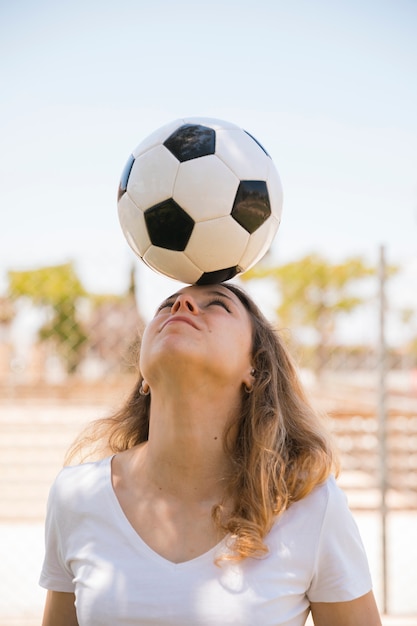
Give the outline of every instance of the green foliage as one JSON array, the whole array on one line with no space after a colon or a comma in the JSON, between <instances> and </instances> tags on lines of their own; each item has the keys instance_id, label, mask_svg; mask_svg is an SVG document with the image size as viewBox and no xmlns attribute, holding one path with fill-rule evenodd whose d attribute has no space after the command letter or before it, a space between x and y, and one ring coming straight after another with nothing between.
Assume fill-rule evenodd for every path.
<instances>
[{"instance_id":1,"label":"green foliage","mask_svg":"<svg viewBox=\"0 0 417 626\"><path fill-rule=\"evenodd\" d=\"M74 302L68 299L55 304L52 319L40 329L39 336L41 340L51 340L56 343L58 350L66 365L67 372L71 374L75 372L82 358L82 348L87 340L87 336L77 318L77 312Z\"/></svg>"},{"instance_id":2,"label":"green foliage","mask_svg":"<svg viewBox=\"0 0 417 626\"><path fill-rule=\"evenodd\" d=\"M350 313L365 302L367 298L357 295L353 288L361 281L368 277L376 275L376 268L368 265L361 259L357 257L350 258L341 263L331 263L319 254L310 254L298 260L278 266L270 267L259 265L241 276L243 280L270 279L275 285L280 297L277 313L281 325L295 329L307 328L315 330L317 338L316 346L317 352L317 371L321 370L327 357L326 348L329 344L334 328L336 318L342 314Z\"/></svg>"},{"instance_id":3,"label":"green foliage","mask_svg":"<svg viewBox=\"0 0 417 626\"><path fill-rule=\"evenodd\" d=\"M87 338L87 336L77 318L77 301L86 293L71 263L62 265L46 267L34 270L20 271L12 271L8 272L9 284L9 293L12 298L27 297L31 299L35 305L48 307L51 315L50 320L39 330L39 336L42 341L53 341L65 363L68 373L75 373L82 357L82 350Z\"/></svg>"},{"instance_id":4,"label":"green foliage","mask_svg":"<svg viewBox=\"0 0 417 626\"><path fill-rule=\"evenodd\" d=\"M10 296L14 298L25 296L30 297L35 304L47 304L54 305L61 302L66 299L73 299L85 295L85 291L75 272L72 263L67 264L45 267L33 270L19 271L8 271L9 292Z\"/></svg>"}]
</instances>

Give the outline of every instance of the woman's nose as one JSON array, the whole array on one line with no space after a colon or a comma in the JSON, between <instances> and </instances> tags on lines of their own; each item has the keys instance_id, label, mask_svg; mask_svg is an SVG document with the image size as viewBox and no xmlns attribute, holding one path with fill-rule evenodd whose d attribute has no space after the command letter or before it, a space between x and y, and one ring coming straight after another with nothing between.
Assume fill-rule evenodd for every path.
<instances>
[{"instance_id":1,"label":"woman's nose","mask_svg":"<svg viewBox=\"0 0 417 626\"><path fill-rule=\"evenodd\" d=\"M184 293L183 294L179 294L171 308L171 312L176 313L183 310L189 313L198 314L198 306L196 302L190 294Z\"/></svg>"}]
</instances>

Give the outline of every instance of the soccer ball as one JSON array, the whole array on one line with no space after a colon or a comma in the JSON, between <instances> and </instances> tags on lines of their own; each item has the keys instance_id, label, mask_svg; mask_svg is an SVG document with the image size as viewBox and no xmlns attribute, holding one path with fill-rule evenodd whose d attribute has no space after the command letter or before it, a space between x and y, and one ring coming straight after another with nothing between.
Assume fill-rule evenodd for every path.
<instances>
[{"instance_id":1,"label":"soccer ball","mask_svg":"<svg viewBox=\"0 0 417 626\"><path fill-rule=\"evenodd\" d=\"M187 284L210 284L225 281L250 268L263 257L270 247L280 223L282 204L282 188L278 173L269 155L257 140L238 126L221 120L204 118L187 118L174 121L157 130L147 138L133 151L122 173L118 193L118 213L122 230L131 248L148 266L159 273Z\"/></svg>"}]
</instances>

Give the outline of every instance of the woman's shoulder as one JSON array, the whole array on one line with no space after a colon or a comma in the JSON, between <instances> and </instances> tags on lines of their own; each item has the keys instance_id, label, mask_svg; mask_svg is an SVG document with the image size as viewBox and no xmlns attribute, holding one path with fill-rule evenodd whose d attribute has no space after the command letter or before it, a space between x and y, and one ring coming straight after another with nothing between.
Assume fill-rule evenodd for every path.
<instances>
[{"instance_id":1,"label":"woman's shoulder","mask_svg":"<svg viewBox=\"0 0 417 626\"><path fill-rule=\"evenodd\" d=\"M306 497L299 501L301 505L302 502L304 506L317 507L320 509L325 509L330 505L336 504L337 505L343 504L347 505L347 500L346 495L338 484L334 475L330 474L326 480L314 487L310 493Z\"/></svg>"},{"instance_id":2,"label":"woman's shoulder","mask_svg":"<svg viewBox=\"0 0 417 626\"><path fill-rule=\"evenodd\" d=\"M57 499L68 500L77 496L82 497L83 493L91 497L99 488L107 484L111 479L111 461L112 457L107 457L98 461L69 466L65 466L57 475L51 487L51 496Z\"/></svg>"},{"instance_id":3,"label":"woman's shoulder","mask_svg":"<svg viewBox=\"0 0 417 626\"><path fill-rule=\"evenodd\" d=\"M338 484L334 475L332 473L326 480L326 481L316 487L309 495L312 505L322 507L322 512L326 517L331 516L342 517L347 514L351 514L346 493L342 489Z\"/></svg>"},{"instance_id":4,"label":"woman's shoulder","mask_svg":"<svg viewBox=\"0 0 417 626\"><path fill-rule=\"evenodd\" d=\"M318 485L305 497L292 503L285 511L278 516L269 534L267 542L272 554L282 554L282 546L285 546L288 553L302 560L312 568L323 534L329 536L334 535L335 529L346 527L350 528L352 515L348 507L346 497L332 474L323 482Z\"/></svg>"},{"instance_id":5,"label":"woman's shoulder","mask_svg":"<svg viewBox=\"0 0 417 626\"><path fill-rule=\"evenodd\" d=\"M297 501L292 503L283 515L291 525L298 519L302 520L305 524L305 518L309 519L310 528L321 526L325 517L329 515L339 515L343 517L344 512L349 511L346 495L338 485L334 475L329 475L327 479L312 489L310 493L303 498Z\"/></svg>"}]
</instances>

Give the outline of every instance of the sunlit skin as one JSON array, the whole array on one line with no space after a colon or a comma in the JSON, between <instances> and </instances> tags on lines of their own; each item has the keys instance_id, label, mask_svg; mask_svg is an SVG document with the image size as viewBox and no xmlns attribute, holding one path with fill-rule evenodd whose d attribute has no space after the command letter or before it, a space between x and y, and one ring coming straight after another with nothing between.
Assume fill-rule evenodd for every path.
<instances>
[{"instance_id":1,"label":"sunlit skin","mask_svg":"<svg viewBox=\"0 0 417 626\"><path fill-rule=\"evenodd\" d=\"M224 486L231 466L223 447L222 435L226 426L239 415L243 386L250 387L253 382L251 355L252 328L248 313L237 297L222 285L202 287L186 287L163 302L144 332L140 362L140 369L151 394L150 428L148 442L114 456L112 464L113 486L121 506L131 525L150 547L166 559L176 563L186 561L206 552L222 538L211 516L212 506L223 500L226 510L230 505ZM380 622L373 597L371 593L350 602L313 604L312 610L315 626L379 626ZM42 626L77 626L73 594L49 592Z\"/></svg>"}]
</instances>

